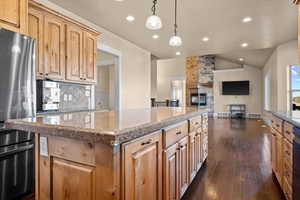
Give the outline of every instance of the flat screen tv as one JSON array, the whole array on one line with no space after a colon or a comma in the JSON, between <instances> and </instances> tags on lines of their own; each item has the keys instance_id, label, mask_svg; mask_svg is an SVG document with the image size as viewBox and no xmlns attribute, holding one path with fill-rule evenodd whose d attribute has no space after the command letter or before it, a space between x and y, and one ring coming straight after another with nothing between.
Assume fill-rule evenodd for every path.
<instances>
[{"instance_id":1,"label":"flat screen tv","mask_svg":"<svg viewBox=\"0 0 300 200\"><path fill-rule=\"evenodd\" d=\"M222 82L222 95L249 95L250 82L248 81L226 81Z\"/></svg>"}]
</instances>

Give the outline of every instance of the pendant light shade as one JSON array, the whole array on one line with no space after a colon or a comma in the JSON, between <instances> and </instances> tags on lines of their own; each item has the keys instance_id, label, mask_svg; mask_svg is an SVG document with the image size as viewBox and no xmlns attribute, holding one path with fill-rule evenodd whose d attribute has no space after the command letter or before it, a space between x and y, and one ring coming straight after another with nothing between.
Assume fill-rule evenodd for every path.
<instances>
[{"instance_id":1,"label":"pendant light shade","mask_svg":"<svg viewBox=\"0 0 300 200\"><path fill-rule=\"evenodd\" d=\"M145 27L151 30L157 30L162 28L162 22L160 18L156 14L156 8L157 0L153 0L153 5L151 11L152 9L152 15L147 18L145 26L147 26Z\"/></svg>"},{"instance_id":2,"label":"pendant light shade","mask_svg":"<svg viewBox=\"0 0 300 200\"><path fill-rule=\"evenodd\" d=\"M161 19L157 16L155 15L150 16L148 17L145 25L146 27L147 28L151 30L157 30L162 28L162 23Z\"/></svg>"},{"instance_id":3,"label":"pendant light shade","mask_svg":"<svg viewBox=\"0 0 300 200\"><path fill-rule=\"evenodd\" d=\"M176 35L175 35L171 37L169 41L169 45L172 46L177 47L182 45L182 41L181 37L180 37Z\"/></svg>"},{"instance_id":4,"label":"pendant light shade","mask_svg":"<svg viewBox=\"0 0 300 200\"><path fill-rule=\"evenodd\" d=\"M174 35L170 38L169 43L170 47L171 46L177 47L182 45L182 41L181 37L177 35L177 27L178 29L177 20L177 0L175 0L175 18L174 31Z\"/></svg>"}]
</instances>

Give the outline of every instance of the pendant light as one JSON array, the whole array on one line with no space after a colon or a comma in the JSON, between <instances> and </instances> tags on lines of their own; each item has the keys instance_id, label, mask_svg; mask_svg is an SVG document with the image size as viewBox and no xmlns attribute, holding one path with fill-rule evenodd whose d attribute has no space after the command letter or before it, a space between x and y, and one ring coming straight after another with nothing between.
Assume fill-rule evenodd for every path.
<instances>
[{"instance_id":1,"label":"pendant light","mask_svg":"<svg viewBox=\"0 0 300 200\"><path fill-rule=\"evenodd\" d=\"M170 38L169 43L170 46L176 46L174 47L180 46L182 45L182 41L181 36L180 38L177 34L177 27L178 29L177 20L177 0L175 0L175 18L174 31L174 35Z\"/></svg>"},{"instance_id":2,"label":"pendant light","mask_svg":"<svg viewBox=\"0 0 300 200\"><path fill-rule=\"evenodd\" d=\"M157 30L162 28L162 22L160 18L156 14L156 8L157 0L153 0L153 5L151 11L152 9L152 15L147 18L145 26L147 26L145 27L151 30Z\"/></svg>"}]
</instances>

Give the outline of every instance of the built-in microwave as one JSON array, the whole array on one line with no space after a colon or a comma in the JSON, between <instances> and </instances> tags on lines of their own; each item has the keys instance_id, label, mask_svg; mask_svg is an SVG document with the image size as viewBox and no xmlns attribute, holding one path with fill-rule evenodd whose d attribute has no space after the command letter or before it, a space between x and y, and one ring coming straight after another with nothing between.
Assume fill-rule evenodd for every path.
<instances>
[{"instance_id":1,"label":"built-in microwave","mask_svg":"<svg viewBox=\"0 0 300 200\"><path fill-rule=\"evenodd\" d=\"M38 113L45 112L53 111L57 111L59 110L60 96L60 87L58 82L53 81L37 80L37 111Z\"/></svg>"}]
</instances>

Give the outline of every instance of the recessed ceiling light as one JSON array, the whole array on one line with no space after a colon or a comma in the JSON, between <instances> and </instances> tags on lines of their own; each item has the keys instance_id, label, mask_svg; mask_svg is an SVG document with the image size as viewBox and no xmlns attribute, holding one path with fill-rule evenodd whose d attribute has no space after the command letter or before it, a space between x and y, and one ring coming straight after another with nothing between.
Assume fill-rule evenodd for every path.
<instances>
[{"instance_id":1,"label":"recessed ceiling light","mask_svg":"<svg viewBox=\"0 0 300 200\"><path fill-rule=\"evenodd\" d=\"M252 20L252 18L250 17L247 17L243 18L242 22L245 23L251 22Z\"/></svg>"},{"instance_id":2,"label":"recessed ceiling light","mask_svg":"<svg viewBox=\"0 0 300 200\"><path fill-rule=\"evenodd\" d=\"M243 62L244 60L244 58L239 58L239 61Z\"/></svg>"},{"instance_id":3,"label":"recessed ceiling light","mask_svg":"<svg viewBox=\"0 0 300 200\"><path fill-rule=\"evenodd\" d=\"M204 37L203 36L202 41L206 42L210 40L209 39L208 37Z\"/></svg>"},{"instance_id":4,"label":"recessed ceiling light","mask_svg":"<svg viewBox=\"0 0 300 200\"><path fill-rule=\"evenodd\" d=\"M242 42L241 47L248 47L249 44L247 43L243 43Z\"/></svg>"},{"instance_id":5,"label":"recessed ceiling light","mask_svg":"<svg viewBox=\"0 0 300 200\"><path fill-rule=\"evenodd\" d=\"M135 17L134 17L130 15L129 14L126 18L127 21L131 22L135 20Z\"/></svg>"},{"instance_id":6,"label":"recessed ceiling light","mask_svg":"<svg viewBox=\"0 0 300 200\"><path fill-rule=\"evenodd\" d=\"M181 52L177 51L179 52L176 52L177 57L178 56L181 55Z\"/></svg>"},{"instance_id":7,"label":"recessed ceiling light","mask_svg":"<svg viewBox=\"0 0 300 200\"><path fill-rule=\"evenodd\" d=\"M159 35L155 34L151 37L154 39L158 39L159 37Z\"/></svg>"}]
</instances>

